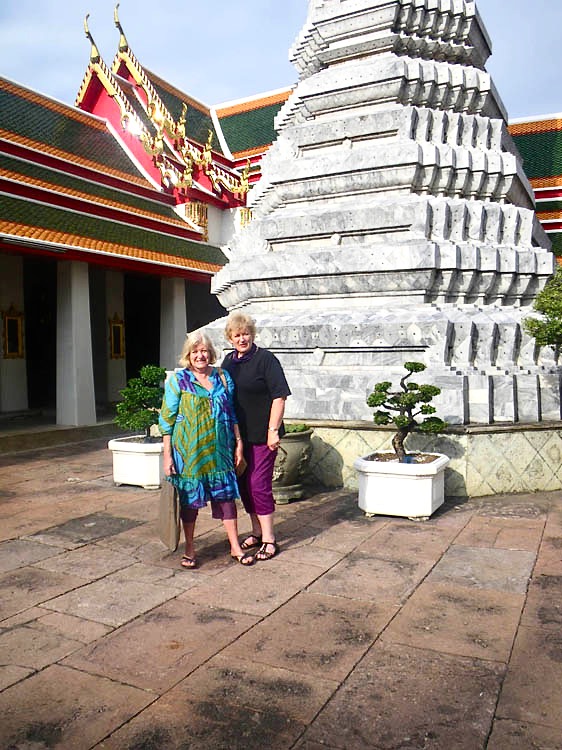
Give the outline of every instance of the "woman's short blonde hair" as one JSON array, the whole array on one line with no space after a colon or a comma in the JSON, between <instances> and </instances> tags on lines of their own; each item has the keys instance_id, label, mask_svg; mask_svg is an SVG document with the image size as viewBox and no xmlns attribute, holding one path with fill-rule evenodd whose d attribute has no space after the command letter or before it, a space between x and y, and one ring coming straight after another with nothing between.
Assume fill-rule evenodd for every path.
<instances>
[{"instance_id":1,"label":"woman's short blonde hair","mask_svg":"<svg viewBox=\"0 0 562 750\"><path fill-rule=\"evenodd\" d=\"M192 351L202 344L207 348L209 355L209 363L214 364L217 359L217 354L215 348L207 334L201 330L200 330L189 333L186 337L178 362L181 367L191 369L190 354L191 356Z\"/></svg>"},{"instance_id":2,"label":"woman's short blonde hair","mask_svg":"<svg viewBox=\"0 0 562 750\"><path fill-rule=\"evenodd\" d=\"M230 341L232 333L242 330L247 330L254 339L256 335L256 324L254 319L250 316L242 312L234 312L229 314L226 322L225 333L226 338Z\"/></svg>"}]
</instances>

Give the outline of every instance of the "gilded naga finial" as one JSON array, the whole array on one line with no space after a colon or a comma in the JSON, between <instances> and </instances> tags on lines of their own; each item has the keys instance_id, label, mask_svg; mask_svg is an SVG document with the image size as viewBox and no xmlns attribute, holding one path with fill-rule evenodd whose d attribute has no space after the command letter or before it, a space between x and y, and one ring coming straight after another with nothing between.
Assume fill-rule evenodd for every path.
<instances>
[{"instance_id":1,"label":"gilded naga finial","mask_svg":"<svg viewBox=\"0 0 562 750\"><path fill-rule=\"evenodd\" d=\"M88 19L90 14L86 14L84 21L84 28L85 34L91 44L90 59L90 63L94 64L99 63L101 58L100 54L89 29L88 23Z\"/></svg>"},{"instance_id":2,"label":"gilded naga finial","mask_svg":"<svg viewBox=\"0 0 562 750\"><path fill-rule=\"evenodd\" d=\"M128 50L129 46L119 19L118 14L119 3L117 3L114 9L114 22L116 27L120 33L119 47L119 51L123 52Z\"/></svg>"}]
</instances>

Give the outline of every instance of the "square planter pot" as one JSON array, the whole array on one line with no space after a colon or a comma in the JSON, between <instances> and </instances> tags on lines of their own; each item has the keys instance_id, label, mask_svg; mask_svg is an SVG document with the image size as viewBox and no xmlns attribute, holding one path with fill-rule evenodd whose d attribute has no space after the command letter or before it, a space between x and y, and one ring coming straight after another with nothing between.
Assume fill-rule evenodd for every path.
<instances>
[{"instance_id":1,"label":"square planter pot","mask_svg":"<svg viewBox=\"0 0 562 750\"><path fill-rule=\"evenodd\" d=\"M450 459L443 454L432 454L436 459L426 463L401 463L397 461L382 461L370 460L366 457L356 459L354 466L358 474L359 488L358 506L368 515L387 515L419 519L429 518L444 501L444 473Z\"/></svg>"},{"instance_id":2,"label":"square planter pot","mask_svg":"<svg viewBox=\"0 0 562 750\"><path fill-rule=\"evenodd\" d=\"M113 457L113 480L116 485L126 484L140 486L146 489L160 489L163 472L163 442L146 443L142 442L144 436L132 436L113 439L109 441L108 447Z\"/></svg>"}]
</instances>

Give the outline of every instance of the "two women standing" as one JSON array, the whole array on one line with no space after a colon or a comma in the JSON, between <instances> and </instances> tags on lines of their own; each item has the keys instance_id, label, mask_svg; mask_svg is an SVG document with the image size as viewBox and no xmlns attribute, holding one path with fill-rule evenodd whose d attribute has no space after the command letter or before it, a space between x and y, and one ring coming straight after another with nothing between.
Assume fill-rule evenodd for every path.
<instances>
[{"instance_id":1,"label":"two women standing","mask_svg":"<svg viewBox=\"0 0 562 750\"><path fill-rule=\"evenodd\" d=\"M164 441L164 473L178 489L185 537L185 553L182 559L182 567L195 568L197 563L194 547L194 532L198 509L211 502L212 516L222 520L230 543L231 555L243 565L251 565L257 560L270 560L278 551L273 522L274 504L272 489L273 469L283 427L282 421L286 396L291 395L281 365L275 356L254 344L255 322L243 313L232 313L227 320L226 335L235 350L224 359L223 369L212 367L217 358L214 347L206 335L199 331L188 335L179 362L182 368L167 380L159 425ZM252 522L252 534L240 545L238 537L236 499L240 496ZM237 482L236 469L242 468L244 461L248 465Z\"/></svg>"}]
</instances>

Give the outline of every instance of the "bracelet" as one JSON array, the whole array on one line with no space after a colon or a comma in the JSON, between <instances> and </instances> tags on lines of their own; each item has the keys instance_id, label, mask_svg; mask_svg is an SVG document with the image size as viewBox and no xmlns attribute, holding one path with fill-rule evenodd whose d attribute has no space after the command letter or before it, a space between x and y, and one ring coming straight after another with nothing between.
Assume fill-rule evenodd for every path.
<instances>
[{"instance_id":1,"label":"bracelet","mask_svg":"<svg viewBox=\"0 0 562 750\"><path fill-rule=\"evenodd\" d=\"M277 432L280 430L277 428L273 428L269 427L268 430L270 432Z\"/></svg>"},{"instance_id":2,"label":"bracelet","mask_svg":"<svg viewBox=\"0 0 562 750\"><path fill-rule=\"evenodd\" d=\"M236 440L237 443L242 442L242 438L241 437L237 437Z\"/></svg>"}]
</instances>

